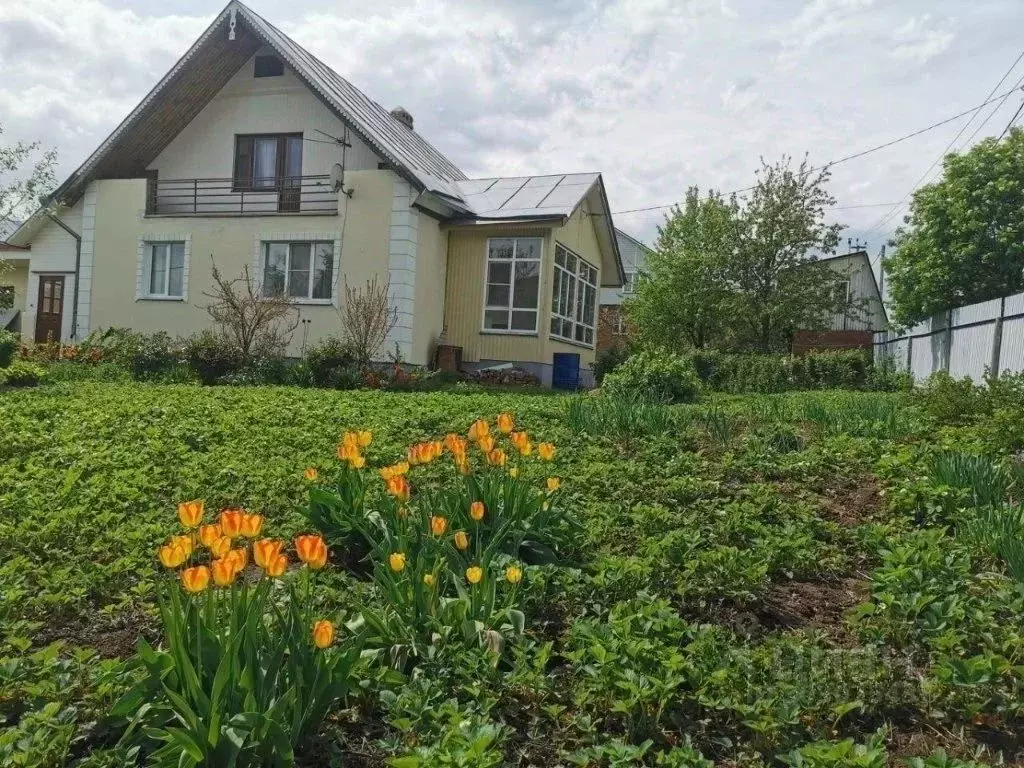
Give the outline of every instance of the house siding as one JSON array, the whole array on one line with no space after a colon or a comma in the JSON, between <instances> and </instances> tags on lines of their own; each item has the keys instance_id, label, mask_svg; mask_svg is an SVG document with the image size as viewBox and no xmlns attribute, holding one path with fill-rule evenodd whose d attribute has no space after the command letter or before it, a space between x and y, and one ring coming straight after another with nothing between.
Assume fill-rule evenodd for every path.
<instances>
[{"instance_id":1,"label":"house siding","mask_svg":"<svg viewBox=\"0 0 1024 768\"><path fill-rule=\"evenodd\" d=\"M40 274L65 274L61 339L65 341L71 340L76 240L53 221L48 221L40 226L31 243L29 271L26 282L24 312L21 325L23 340L34 341L35 326ZM55 215L75 232L82 234L84 199L69 208L58 211ZM80 340L84 335L79 327L77 336Z\"/></svg>"},{"instance_id":2,"label":"house siding","mask_svg":"<svg viewBox=\"0 0 1024 768\"><path fill-rule=\"evenodd\" d=\"M415 296L416 320L413 339L413 358L432 361L435 349L444 327L444 316L446 289L448 232L441 229L439 222L426 214L418 213L418 240Z\"/></svg>"},{"instance_id":3,"label":"house siding","mask_svg":"<svg viewBox=\"0 0 1024 768\"><path fill-rule=\"evenodd\" d=\"M0 254L0 261L6 261L6 263L0 266L0 286L9 286L14 288L13 309L18 310L22 313L20 327L23 335L28 335L26 323L25 309L27 302L27 291L29 276L29 261L18 256L14 259L10 259L10 254Z\"/></svg>"},{"instance_id":4,"label":"house siding","mask_svg":"<svg viewBox=\"0 0 1024 768\"><path fill-rule=\"evenodd\" d=\"M362 171L349 174L348 182L357 190L351 199L341 197L338 216L201 217L144 217L145 180L105 180L98 183L90 327L94 329L123 325L145 332L166 331L175 336L186 336L212 326L204 307L209 303L213 262L225 277L241 276L244 268L258 263L255 251L260 238L322 239L329 236L341 244L335 248L335 304L344 305L344 284L358 288L375 275L382 283L387 281L389 221L395 176L391 171ZM137 299L139 239L180 239L189 238L188 282L185 301L160 301ZM297 304L300 318L311 322L297 327L287 351L293 357L302 353L304 332L306 346L343 330L336 306ZM411 359L415 363L425 363L427 359ZM261 274L252 275L259 282Z\"/></svg>"},{"instance_id":5,"label":"house siding","mask_svg":"<svg viewBox=\"0 0 1024 768\"><path fill-rule=\"evenodd\" d=\"M875 279L868 259L862 255L852 253L850 256L831 259L825 263L837 274L839 279L850 279L850 293L854 299L868 299L868 304L864 312L855 317L847 317L840 313L832 314L829 318L829 329L839 331L848 330L852 331L881 330L887 326L884 310L877 294Z\"/></svg>"}]
</instances>

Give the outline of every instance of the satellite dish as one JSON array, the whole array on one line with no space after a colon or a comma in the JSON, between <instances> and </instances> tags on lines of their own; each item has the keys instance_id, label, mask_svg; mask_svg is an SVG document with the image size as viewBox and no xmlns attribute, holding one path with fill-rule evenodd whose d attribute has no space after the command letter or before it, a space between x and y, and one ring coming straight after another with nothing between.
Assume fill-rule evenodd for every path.
<instances>
[{"instance_id":1,"label":"satellite dish","mask_svg":"<svg viewBox=\"0 0 1024 768\"><path fill-rule=\"evenodd\" d=\"M336 162L331 169L329 175L330 183L335 192L342 188L343 182L344 170L342 165Z\"/></svg>"}]
</instances>

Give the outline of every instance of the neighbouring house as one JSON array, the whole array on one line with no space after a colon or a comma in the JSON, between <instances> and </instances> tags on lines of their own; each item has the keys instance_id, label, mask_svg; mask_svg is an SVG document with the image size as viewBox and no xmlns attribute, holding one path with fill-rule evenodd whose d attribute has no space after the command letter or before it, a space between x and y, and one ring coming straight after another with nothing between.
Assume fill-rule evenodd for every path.
<instances>
[{"instance_id":1,"label":"neighbouring house","mask_svg":"<svg viewBox=\"0 0 1024 768\"><path fill-rule=\"evenodd\" d=\"M615 232L624 272L622 286L602 288L600 298L598 349L602 350L626 343L629 338L629 329L621 304L635 291L637 278L645 268L647 255L652 250L639 240L616 228Z\"/></svg>"},{"instance_id":2,"label":"neighbouring house","mask_svg":"<svg viewBox=\"0 0 1024 768\"><path fill-rule=\"evenodd\" d=\"M290 296L303 320L287 351L294 356L322 337L342 332L339 312L347 285L357 287L374 277L387 284L399 320L381 356L396 349L406 363L430 365L438 354L469 369L514 362L550 383L555 359L564 367L577 364L585 383L597 341L598 291L622 285L622 264L600 173L565 173L528 177L472 179L415 131L413 117L403 109L386 110L242 3L231 2L161 81L97 149L9 239L15 302L25 340L80 340L96 329L122 327L186 336L211 325L205 309L213 262L225 276L241 275L246 266L264 294Z\"/></svg>"},{"instance_id":3,"label":"neighbouring house","mask_svg":"<svg viewBox=\"0 0 1024 768\"><path fill-rule=\"evenodd\" d=\"M795 355L807 352L859 348L872 349L873 333L886 329L888 322L879 286L866 251L858 249L845 254L819 259L818 263L825 264L836 273L835 290L851 302L854 308L851 312L833 314L827 320L827 328L815 331L801 330L794 334L792 350ZM602 288L601 297L598 349L602 350L626 343L630 337L630 330L621 304L635 291L637 280L645 268L647 255L651 253L651 248L623 231L615 229L624 272L623 284L618 288Z\"/></svg>"}]
</instances>

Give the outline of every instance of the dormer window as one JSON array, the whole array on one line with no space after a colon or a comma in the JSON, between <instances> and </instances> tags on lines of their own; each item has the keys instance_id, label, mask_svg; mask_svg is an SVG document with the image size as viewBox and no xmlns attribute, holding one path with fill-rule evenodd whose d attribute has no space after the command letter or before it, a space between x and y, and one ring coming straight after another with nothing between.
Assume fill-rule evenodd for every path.
<instances>
[{"instance_id":1,"label":"dormer window","mask_svg":"<svg viewBox=\"0 0 1024 768\"><path fill-rule=\"evenodd\" d=\"M254 62L254 77L258 78L283 76L284 72L284 64L278 57L271 55L256 55Z\"/></svg>"}]
</instances>

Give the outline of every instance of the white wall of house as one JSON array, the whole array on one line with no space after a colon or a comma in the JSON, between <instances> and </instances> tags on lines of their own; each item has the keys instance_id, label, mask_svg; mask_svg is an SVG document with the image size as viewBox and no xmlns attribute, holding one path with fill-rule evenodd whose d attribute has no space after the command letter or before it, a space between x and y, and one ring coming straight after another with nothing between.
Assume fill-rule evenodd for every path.
<instances>
[{"instance_id":1,"label":"white wall of house","mask_svg":"<svg viewBox=\"0 0 1024 768\"><path fill-rule=\"evenodd\" d=\"M616 230L616 236L624 271L627 277L627 283L630 274L635 274L645 268L647 248L632 238ZM629 294L625 285L621 288L602 288L599 303L603 305L620 305Z\"/></svg>"},{"instance_id":2,"label":"white wall of house","mask_svg":"<svg viewBox=\"0 0 1024 768\"><path fill-rule=\"evenodd\" d=\"M158 171L160 179L228 179L232 178L236 134L303 133L302 175L327 175L334 164L342 162L342 147L329 137L344 137L344 125L286 65L283 76L254 78L254 58L241 67L222 89L147 168ZM345 149L345 167L353 171L378 169L379 156L354 133L349 132L348 140L352 146ZM257 55L270 54L269 49L260 51Z\"/></svg>"},{"instance_id":3,"label":"white wall of house","mask_svg":"<svg viewBox=\"0 0 1024 768\"><path fill-rule=\"evenodd\" d=\"M65 275L63 296L62 341L71 340L76 240L57 224L46 220L32 239L24 306L21 326L22 338L28 341L34 340L40 275ZM83 214L85 203L84 197L70 208L58 210L55 215L71 229L81 234L83 230Z\"/></svg>"}]
</instances>

